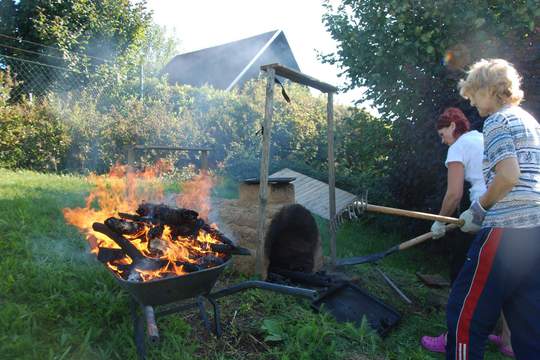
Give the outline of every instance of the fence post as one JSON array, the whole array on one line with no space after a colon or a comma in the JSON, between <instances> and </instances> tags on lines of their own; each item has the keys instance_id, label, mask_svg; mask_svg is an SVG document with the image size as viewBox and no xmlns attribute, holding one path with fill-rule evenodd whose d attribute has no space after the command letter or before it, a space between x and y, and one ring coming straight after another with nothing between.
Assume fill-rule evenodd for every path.
<instances>
[{"instance_id":1,"label":"fence post","mask_svg":"<svg viewBox=\"0 0 540 360\"><path fill-rule=\"evenodd\" d=\"M144 91L144 65L143 58L141 55L140 64L140 98L141 102L143 101Z\"/></svg>"},{"instance_id":2,"label":"fence post","mask_svg":"<svg viewBox=\"0 0 540 360\"><path fill-rule=\"evenodd\" d=\"M207 172L208 168L208 151L206 150L201 150L201 171L203 172Z\"/></svg>"},{"instance_id":3,"label":"fence post","mask_svg":"<svg viewBox=\"0 0 540 360\"><path fill-rule=\"evenodd\" d=\"M129 167L133 167L134 165L134 147L130 146L127 146L127 162Z\"/></svg>"}]
</instances>

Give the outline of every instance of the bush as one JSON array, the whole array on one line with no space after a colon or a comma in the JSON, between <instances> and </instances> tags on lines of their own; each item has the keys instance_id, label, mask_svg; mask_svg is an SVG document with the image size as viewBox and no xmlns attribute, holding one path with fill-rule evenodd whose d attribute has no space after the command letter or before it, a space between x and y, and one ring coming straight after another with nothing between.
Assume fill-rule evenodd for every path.
<instances>
[{"instance_id":1,"label":"bush","mask_svg":"<svg viewBox=\"0 0 540 360\"><path fill-rule=\"evenodd\" d=\"M55 171L63 165L70 142L68 134L64 125L46 102L35 104L26 102L21 104L9 106L0 106L0 167L13 168L21 168L45 171Z\"/></svg>"},{"instance_id":2,"label":"bush","mask_svg":"<svg viewBox=\"0 0 540 360\"><path fill-rule=\"evenodd\" d=\"M219 173L237 179L259 176L262 137L260 130L264 115L265 89L263 81L250 81L237 91L226 92L210 88L195 88L187 86L170 86L162 79L150 79L145 85L145 95L142 101L138 98L138 83L132 82L114 85L113 89L96 98L89 92L67 93L63 97L50 96L49 100L36 105L27 103L2 107L4 121L3 132L3 148L8 150L2 159L2 166L54 169L54 163L64 170L106 172L116 162L127 163L127 147L135 145L157 145L212 148L208 158L210 167L219 169ZM275 99L275 110L272 125L270 173L286 167L327 182L327 169L326 98L313 96L306 87L287 83L286 88L292 102L287 104L278 94ZM336 178L338 186L357 194L368 188L373 195L388 172L386 154L389 148L390 123L377 119L362 111L335 106L336 134ZM164 157L179 167L199 162L199 152L174 153L150 151L136 154L139 166L144 166ZM34 144L39 154L32 153Z\"/></svg>"}]
</instances>

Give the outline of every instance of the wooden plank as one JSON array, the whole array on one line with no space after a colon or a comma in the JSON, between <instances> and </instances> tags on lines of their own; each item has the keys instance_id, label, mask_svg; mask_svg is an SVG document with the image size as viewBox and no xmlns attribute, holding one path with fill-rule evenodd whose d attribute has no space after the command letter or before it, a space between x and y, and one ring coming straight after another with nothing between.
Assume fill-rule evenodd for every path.
<instances>
[{"instance_id":1,"label":"wooden plank","mask_svg":"<svg viewBox=\"0 0 540 360\"><path fill-rule=\"evenodd\" d=\"M310 182L305 184L299 189L298 198L304 198L310 196L310 194L314 191L320 191L324 188L324 184L322 184L316 183L312 181Z\"/></svg>"},{"instance_id":2,"label":"wooden plank","mask_svg":"<svg viewBox=\"0 0 540 360\"><path fill-rule=\"evenodd\" d=\"M355 196L351 196L346 199L345 198L342 202L336 203L336 212L340 212L341 211L350 203L356 198Z\"/></svg>"},{"instance_id":3,"label":"wooden plank","mask_svg":"<svg viewBox=\"0 0 540 360\"><path fill-rule=\"evenodd\" d=\"M148 146L142 145L135 145L134 148L136 150L148 150L152 149L157 150L178 151L209 151L213 150L211 148L193 147L185 147L163 146L156 146L152 145Z\"/></svg>"},{"instance_id":4,"label":"wooden plank","mask_svg":"<svg viewBox=\"0 0 540 360\"><path fill-rule=\"evenodd\" d=\"M323 201L328 197L324 195L327 193L326 187L323 183L323 185L316 187L314 187L306 191L301 195L297 198L298 201L307 202L314 198L318 201Z\"/></svg>"},{"instance_id":5,"label":"wooden plank","mask_svg":"<svg viewBox=\"0 0 540 360\"><path fill-rule=\"evenodd\" d=\"M305 175L286 168L278 171L272 174L271 177L294 177L297 179L292 182L295 188L295 201L305 207L310 211L326 219L329 219L329 207L328 203L325 199L329 198L329 188L327 184L323 182ZM336 188L336 212L341 210L357 197L355 195L341 189Z\"/></svg>"},{"instance_id":6,"label":"wooden plank","mask_svg":"<svg viewBox=\"0 0 540 360\"><path fill-rule=\"evenodd\" d=\"M351 194L345 192L340 190L341 189L336 189L336 204L345 202L346 201L349 199L353 200L354 196L351 197Z\"/></svg>"},{"instance_id":7,"label":"wooden plank","mask_svg":"<svg viewBox=\"0 0 540 360\"><path fill-rule=\"evenodd\" d=\"M306 177L293 181L293 184L298 187L303 187L310 186L309 183L311 183L314 179L307 177Z\"/></svg>"},{"instance_id":8,"label":"wooden plank","mask_svg":"<svg viewBox=\"0 0 540 360\"><path fill-rule=\"evenodd\" d=\"M284 77L295 82L315 88L322 92L329 93L333 93L338 91L338 88L327 83L318 80L312 77L297 71L289 68L277 63L274 63L261 66L261 70L266 71L270 69L274 69L276 75Z\"/></svg>"},{"instance_id":9,"label":"wooden plank","mask_svg":"<svg viewBox=\"0 0 540 360\"><path fill-rule=\"evenodd\" d=\"M271 124L273 113L273 107L275 72L272 68L267 71L266 99L265 108L265 115L263 125L263 135L262 156L260 166L259 204L259 216L257 229L258 239L256 254L256 271L258 276L263 279L266 279L267 271L265 261L264 232L266 213L266 208L268 196L268 188L267 184L268 180L269 165L270 157L269 158L270 148Z\"/></svg>"}]
</instances>

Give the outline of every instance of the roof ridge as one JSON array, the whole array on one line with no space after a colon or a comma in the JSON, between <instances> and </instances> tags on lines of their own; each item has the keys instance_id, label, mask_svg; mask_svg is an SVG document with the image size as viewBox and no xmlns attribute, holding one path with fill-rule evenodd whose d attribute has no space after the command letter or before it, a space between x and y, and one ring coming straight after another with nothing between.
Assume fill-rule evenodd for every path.
<instances>
[{"instance_id":1,"label":"roof ridge","mask_svg":"<svg viewBox=\"0 0 540 360\"><path fill-rule=\"evenodd\" d=\"M256 35L245 38L240 39L225 43L209 47L202 48L200 49L187 52L176 55L173 59L180 56L189 55L200 52L221 47L226 45L230 45L243 41L250 40L267 35L273 33L275 33L282 30L278 29L266 32Z\"/></svg>"},{"instance_id":2,"label":"roof ridge","mask_svg":"<svg viewBox=\"0 0 540 360\"><path fill-rule=\"evenodd\" d=\"M283 33L282 30L276 30L274 34L262 47L255 55L246 65L241 71L234 79L229 85L226 89L226 91L228 91L233 87L236 85L236 84L249 69L255 62L268 48L275 40L279 35Z\"/></svg>"}]
</instances>

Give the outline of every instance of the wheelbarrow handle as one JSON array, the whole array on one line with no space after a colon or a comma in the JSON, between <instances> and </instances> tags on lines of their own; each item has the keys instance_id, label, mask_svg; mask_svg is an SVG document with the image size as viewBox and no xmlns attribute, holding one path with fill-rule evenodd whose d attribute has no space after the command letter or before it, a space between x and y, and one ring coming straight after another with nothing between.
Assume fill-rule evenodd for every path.
<instances>
[{"instance_id":1,"label":"wheelbarrow handle","mask_svg":"<svg viewBox=\"0 0 540 360\"><path fill-rule=\"evenodd\" d=\"M400 209L394 208L375 205L368 204L364 206L367 211L381 213L385 214L402 216L407 217L428 220L435 221L439 221L444 223L455 224L461 227L464 223L464 221L457 218L444 216L421 212Z\"/></svg>"}]
</instances>

